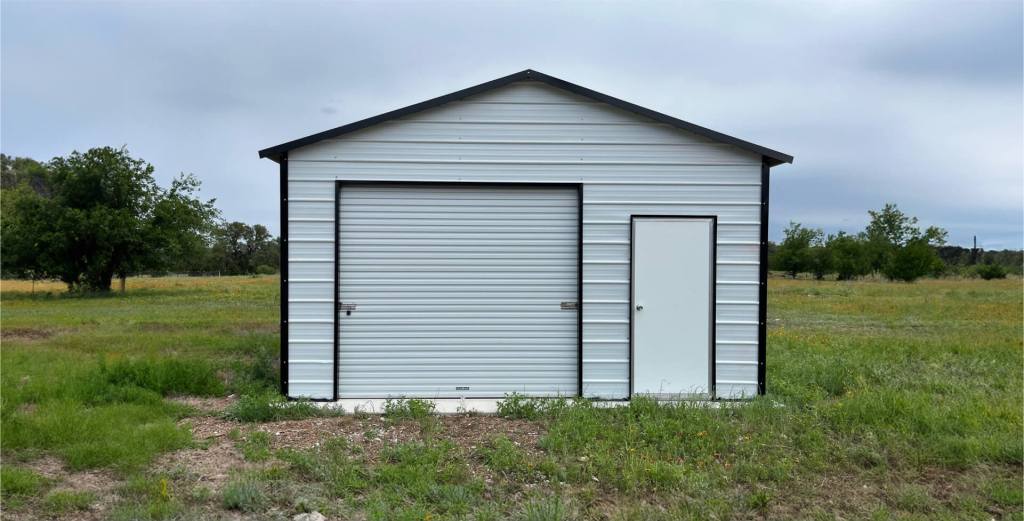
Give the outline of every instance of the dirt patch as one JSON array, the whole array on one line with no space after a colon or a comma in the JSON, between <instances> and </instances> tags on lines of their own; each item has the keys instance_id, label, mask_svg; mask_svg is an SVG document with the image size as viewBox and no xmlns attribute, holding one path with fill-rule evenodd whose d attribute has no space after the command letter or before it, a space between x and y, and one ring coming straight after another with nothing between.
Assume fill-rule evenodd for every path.
<instances>
[{"instance_id":1,"label":"dirt patch","mask_svg":"<svg viewBox=\"0 0 1024 521\"><path fill-rule=\"evenodd\" d=\"M545 431L540 423L524 420L518 420L502 418L494 416L453 416L441 418L444 427L443 436L451 440L461 447L474 449L478 446L498 436L505 436L529 453L534 454L541 452L538 444Z\"/></svg>"},{"instance_id":2,"label":"dirt patch","mask_svg":"<svg viewBox=\"0 0 1024 521\"><path fill-rule=\"evenodd\" d=\"M191 407L205 414L217 414L222 413L230 406L237 402L238 398L234 395L230 395L226 397L204 397L188 396L174 397L170 398L171 401Z\"/></svg>"},{"instance_id":3,"label":"dirt patch","mask_svg":"<svg viewBox=\"0 0 1024 521\"><path fill-rule=\"evenodd\" d=\"M782 497L774 498L766 513L766 519L790 519L804 517L818 510L829 512L844 512L851 518L867 518L877 508L886 504L882 498L882 489L875 483L861 479L855 475L825 475L806 485L790 487L790 492Z\"/></svg>"},{"instance_id":4,"label":"dirt patch","mask_svg":"<svg viewBox=\"0 0 1024 521\"><path fill-rule=\"evenodd\" d=\"M184 472L190 477L194 485L205 486L215 493L219 491L230 478L232 473L254 467L255 466L246 462L235 446L233 441L224 436L215 439L206 448L194 448L181 450L165 455L157 460L153 467L159 471L171 473L178 472Z\"/></svg>"},{"instance_id":5,"label":"dirt patch","mask_svg":"<svg viewBox=\"0 0 1024 521\"><path fill-rule=\"evenodd\" d=\"M197 441L204 441L213 438L218 438L225 437L231 430L236 429L243 430L242 428L245 424L232 420L225 419L219 416L213 415L203 416L192 417L179 421L179 425L191 427L193 438Z\"/></svg>"},{"instance_id":6,"label":"dirt patch","mask_svg":"<svg viewBox=\"0 0 1024 521\"><path fill-rule=\"evenodd\" d=\"M933 467L928 467L912 474L892 472L886 482L879 482L876 475L854 473L821 475L814 481L790 487L788 492L775 499L767 512L767 519L783 519L807 517L817 511L846 513L851 518L868 518L876 509L884 507L892 511L901 511L898 496L901 487L912 485L920 487L936 504L954 508L959 497L969 497L983 484L991 481L994 475L1002 475L1008 480L1019 480L1020 467L1007 466L1003 468L980 468L962 471ZM983 507L995 519L1000 519L1007 514L1004 508L991 504ZM925 513L935 514L928 506L924 506Z\"/></svg>"},{"instance_id":7,"label":"dirt patch","mask_svg":"<svg viewBox=\"0 0 1024 521\"><path fill-rule=\"evenodd\" d=\"M116 501L116 489L122 483L110 470L69 471L59 459L51 456L46 456L27 463L22 466L54 482L51 491L65 490L79 492L88 492L95 495L95 499L87 511L70 512L60 519L79 521L104 519L109 509Z\"/></svg>"},{"instance_id":8,"label":"dirt patch","mask_svg":"<svg viewBox=\"0 0 1024 521\"><path fill-rule=\"evenodd\" d=\"M0 336L4 340L31 341L38 341L50 338L56 334L56 330L39 328L6 328L0 331Z\"/></svg>"},{"instance_id":9,"label":"dirt patch","mask_svg":"<svg viewBox=\"0 0 1024 521\"><path fill-rule=\"evenodd\" d=\"M539 423L521 420L512 420L491 416L437 416L430 419L436 427L425 427L415 420L395 421L379 416L362 417L348 416L248 424L213 416L189 418L181 422L191 424L193 436L197 441L225 438L234 428L241 432L262 431L271 435L271 448L311 449L332 438L344 438L354 447L359 447L369 461L375 461L380 450L388 446L415 441L422 441L429 436L453 441L458 446L472 450L497 436L504 435L529 453L534 454L541 452L538 443L544 431Z\"/></svg>"},{"instance_id":10,"label":"dirt patch","mask_svg":"<svg viewBox=\"0 0 1024 521\"><path fill-rule=\"evenodd\" d=\"M218 493L235 473L273 465L274 460L258 463L246 462L229 433L236 429L243 438L256 431L268 432L273 450L287 449L306 450L312 449L331 439L343 438L369 466L377 463L383 450L398 444L425 440L429 438L450 440L464 451L473 473L492 484L496 478L490 470L472 457L473 451L497 436L506 436L529 454L538 455L543 452L537 444L544 431L539 423L488 416L435 416L421 422L416 420L395 421L379 416L347 416L259 423L244 423L224 418L216 414L183 419L180 424L190 426L195 440L206 448L192 448L168 454L158 460L154 467L165 472L185 472L192 483ZM221 403L196 401L205 399L186 398L181 402L214 410Z\"/></svg>"}]
</instances>

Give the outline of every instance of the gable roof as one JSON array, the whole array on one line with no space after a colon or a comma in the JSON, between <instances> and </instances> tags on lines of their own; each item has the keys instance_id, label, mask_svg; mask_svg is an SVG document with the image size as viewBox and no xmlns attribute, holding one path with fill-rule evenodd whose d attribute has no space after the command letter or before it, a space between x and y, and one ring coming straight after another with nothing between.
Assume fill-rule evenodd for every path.
<instances>
[{"instance_id":1,"label":"gable roof","mask_svg":"<svg viewBox=\"0 0 1024 521\"><path fill-rule=\"evenodd\" d=\"M514 82L526 80L539 81L556 88L593 99L715 141L732 145L736 147L762 156L768 166L774 166L784 163L792 163L792 156L661 113L530 69L516 73L392 111L264 149L259 151L259 158L269 158L278 163L283 155L291 150L425 110L501 87Z\"/></svg>"}]
</instances>

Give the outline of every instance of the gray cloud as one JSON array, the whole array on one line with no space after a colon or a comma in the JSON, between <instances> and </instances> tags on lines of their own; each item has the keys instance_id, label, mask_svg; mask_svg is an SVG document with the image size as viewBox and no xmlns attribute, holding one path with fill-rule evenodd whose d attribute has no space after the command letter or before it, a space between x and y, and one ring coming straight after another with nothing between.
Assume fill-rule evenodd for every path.
<instances>
[{"instance_id":1,"label":"gray cloud","mask_svg":"<svg viewBox=\"0 0 1024 521\"><path fill-rule=\"evenodd\" d=\"M1024 45L1021 28L1024 4L1019 3L977 2L966 9L958 10L955 18L940 13L941 9L923 9L916 13L914 23L907 26L885 27L886 36L867 56L867 64L888 74L922 78L926 80L981 83L998 82L1019 86L1022 80L1021 64L1024 59Z\"/></svg>"},{"instance_id":2,"label":"gray cloud","mask_svg":"<svg viewBox=\"0 0 1024 521\"><path fill-rule=\"evenodd\" d=\"M926 223L948 227L953 242L966 244L975 233L986 248L1021 247L1024 197L1021 5L1017 2L957 3L557 3L390 2L386 3L0 3L0 88L0 145L4 152L44 159L97 145L122 144L154 164L164 181L182 170L197 174L229 218L277 225L276 165L256 158L256 150L530 67L796 156L796 163L773 170L772 236L776 239L789 219L831 230L862 228L867 210L893 200Z\"/></svg>"}]
</instances>

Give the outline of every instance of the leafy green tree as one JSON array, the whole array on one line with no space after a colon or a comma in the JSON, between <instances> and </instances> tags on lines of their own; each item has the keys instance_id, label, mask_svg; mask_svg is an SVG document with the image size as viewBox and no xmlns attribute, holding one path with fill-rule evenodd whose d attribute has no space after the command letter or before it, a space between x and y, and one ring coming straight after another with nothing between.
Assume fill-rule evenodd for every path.
<instances>
[{"instance_id":1,"label":"leafy green tree","mask_svg":"<svg viewBox=\"0 0 1024 521\"><path fill-rule=\"evenodd\" d=\"M883 269L883 274L891 280L911 282L925 275L941 270L942 264L933 247L925 238L916 238L910 240L907 244L896 250Z\"/></svg>"},{"instance_id":2,"label":"leafy green tree","mask_svg":"<svg viewBox=\"0 0 1024 521\"><path fill-rule=\"evenodd\" d=\"M916 217L910 217L906 215L893 203L888 203L879 211L868 210L871 219L865 231L869 237L877 237L888 244L900 246L905 245L908 240L919 234Z\"/></svg>"},{"instance_id":3,"label":"leafy green tree","mask_svg":"<svg viewBox=\"0 0 1024 521\"><path fill-rule=\"evenodd\" d=\"M947 232L940 228L932 226L923 231L917 226L918 218L908 216L898 209L895 204L888 203L880 211L869 211L871 219L864 233L869 258L872 269L880 271L889 279L910 282L930 273L940 272L944 266L935 249L945 244Z\"/></svg>"},{"instance_id":4,"label":"leafy green tree","mask_svg":"<svg viewBox=\"0 0 1024 521\"><path fill-rule=\"evenodd\" d=\"M831 253L833 269L839 280L850 280L856 277L866 275L870 270L870 264L865 243L862 238L840 231L835 235L828 236L826 247Z\"/></svg>"},{"instance_id":5,"label":"leafy green tree","mask_svg":"<svg viewBox=\"0 0 1024 521\"><path fill-rule=\"evenodd\" d=\"M834 272L834 254L820 234L813 243L810 249L810 261L809 270L816 280L823 280L829 274Z\"/></svg>"},{"instance_id":6,"label":"leafy green tree","mask_svg":"<svg viewBox=\"0 0 1024 521\"><path fill-rule=\"evenodd\" d=\"M894 260L899 251L921 240L934 247L943 246L948 232L940 228L932 226L922 232L918 226L918 218L905 215L894 203L887 203L880 211L868 211L871 219L863 234L866 249L872 271L879 271L888 276L888 273L905 272L910 267L895 268L891 263L896 262L907 263L913 255L906 254L900 255L899 260ZM936 265L932 262L932 267L921 276L934 270Z\"/></svg>"},{"instance_id":7,"label":"leafy green tree","mask_svg":"<svg viewBox=\"0 0 1024 521\"><path fill-rule=\"evenodd\" d=\"M182 265L193 264L204 256L209 248L214 227L214 221L219 213L213 206L213 200L203 201L193 196L200 190L200 182L193 175L183 175L173 180L170 187L164 192L153 208L151 223L147 228L148 235L147 240L153 246L141 260L142 269L151 270L167 270L177 268Z\"/></svg>"},{"instance_id":8,"label":"leafy green tree","mask_svg":"<svg viewBox=\"0 0 1024 521\"><path fill-rule=\"evenodd\" d=\"M262 266L278 267L280 262L278 241L274 239L266 227L262 225L250 225L240 222L227 222L218 227L214 234L214 243L211 249L211 268L224 274L249 274L256 273L257 267Z\"/></svg>"},{"instance_id":9,"label":"leafy green tree","mask_svg":"<svg viewBox=\"0 0 1024 521\"><path fill-rule=\"evenodd\" d=\"M44 216L56 210L49 200L38 196L28 184L19 184L2 190L0 197L0 249L2 249L2 269L4 277L23 278L36 280L52 275L51 267L64 260L53 256L55 249L41 248L41 243L58 239L48 236L50 224L36 216Z\"/></svg>"},{"instance_id":10,"label":"leafy green tree","mask_svg":"<svg viewBox=\"0 0 1024 521\"><path fill-rule=\"evenodd\" d=\"M801 272L810 272L814 267L814 253L811 246L820 242L822 235L822 230L805 228L798 223L790 222L789 226L784 231L784 239L776 249L775 256L776 268L784 271L794 278Z\"/></svg>"},{"instance_id":11,"label":"leafy green tree","mask_svg":"<svg viewBox=\"0 0 1024 521\"><path fill-rule=\"evenodd\" d=\"M158 187L153 177L153 167L140 159L132 158L124 148L103 147L54 159L46 165L48 190L40 191L23 187L16 189L10 205L4 204L3 234L5 263L14 262L13 269L61 279L72 290L109 291L113 277L145 269L157 269L173 261L175 257L193 253L201 246L217 214L212 200L202 201L195 196L200 184L193 176L179 176L167 190Z\"/></svg>"},{"instance_id":12,"label":"leafy green tree","mask_svg":"<svg viewBox=\"0 0 1024 521\"><path fill-rule=\"evenodd\" d=\"M12 189L23 186L27 186L37 193L44 194L48 193L49 189L48 171L45 165L30 158L8 156L0 153L0 189Z\"/></svg>"}]
</instances>

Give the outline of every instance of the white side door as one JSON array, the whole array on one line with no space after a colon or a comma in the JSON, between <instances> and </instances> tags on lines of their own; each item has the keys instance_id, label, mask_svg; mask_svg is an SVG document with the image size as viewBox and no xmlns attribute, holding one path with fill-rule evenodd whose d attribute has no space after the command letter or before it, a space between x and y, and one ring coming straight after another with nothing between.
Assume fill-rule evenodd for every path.
<instances>
[{"instance_id":1,"label":"white side door","mask_svg":"<svg viewBox=\"0 0 1024 521\"><path fill-rule=\"evenodd\" d=\"M632 327L633 363L632 386L633 394L646 394L666 398L678 396L709 396L712 392L712 368L714 289L715 219L711 217L638 217L633 218Z\"/></svg>"}]
</instances>

